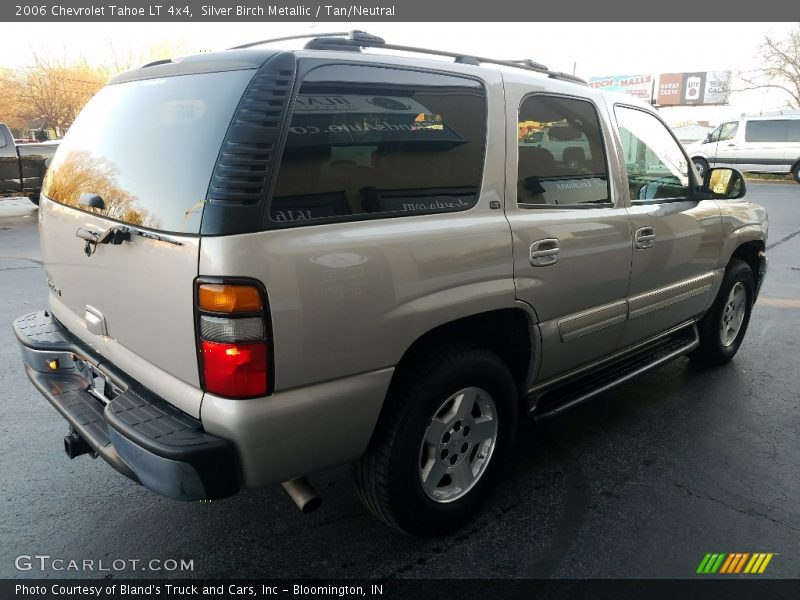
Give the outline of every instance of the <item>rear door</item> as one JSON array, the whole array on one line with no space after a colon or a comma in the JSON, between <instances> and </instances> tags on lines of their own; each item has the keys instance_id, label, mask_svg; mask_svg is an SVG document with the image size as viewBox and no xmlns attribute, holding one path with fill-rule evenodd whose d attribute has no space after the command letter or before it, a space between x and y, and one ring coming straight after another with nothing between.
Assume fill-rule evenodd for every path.
<instances>
[{"instance_id":1,"label":"rear door","mask_svg":"<svg viewBox=\"0 0 800 600\"><path fill-rule=\"evenodd\" d=\"M770 172L788 172L791 165L786 157L789 129L791 121L787 119L754 119L746 122L744 136L737 162L735 166L743 171Z\"/></svg>"},{"instance_id":2,"label":"rear door","mask_svg":"<svg viewBox=\"0 0 800 600\"><path fill-rule=\"evenodd\" d=\"M628 285L632 249L630 224L618 183L610 174L614 173L605 141L612 139L600 116L601 108L588 99L550 93L530 93L530 83L517 86L507 81L506 94L508 106L519 106L519 123L509 123L506 211L512 229L514 260L514 276L517 298L531 305L538 316L542 338L542 347L539 380L544 380L608 355L617 348L627 311L625 296ZM576 130L575 137L587 140L581 157L561 152L558 157L544 145L537 147L522 143L523 132L547 124Z\"/></svg>"},{"instance_id":3,"label":"rear door","mask_svg":"<svg viewBox=\"0 0 800 600\"><path fill-rule=\"evenodd\" d=\"M211 174L233 111L253 73L250 69L135 80L108 86L92 99L71 128L48 171L40 207L40 232L52 312L75 334L119 368L192 415L198 416L202 393L199 387L193 311L193 283L198 271L200 221ZM116 229L123 232L120 243L97 243Z\"/></svg>"}]
</instances>

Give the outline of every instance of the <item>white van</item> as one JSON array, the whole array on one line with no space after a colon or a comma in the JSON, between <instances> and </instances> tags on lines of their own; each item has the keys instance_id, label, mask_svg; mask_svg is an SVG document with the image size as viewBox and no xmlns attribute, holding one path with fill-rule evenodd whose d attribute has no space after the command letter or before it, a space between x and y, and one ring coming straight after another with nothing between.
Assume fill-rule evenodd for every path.
<instances>
[{"instance_id":1,"label":"white van","mask_svg":"<svg viewBox=\"0 0 800 600\"><path fill-rule=\"evenodd\" d=\"M800 184L800 114L791 115L760 117L747 117L722 123L710 133L704 141L690 145L687 150L702 176L710 166L734 167L743 172L754 172L783 174L791 173L796 181Z\"/></svg>"}]
</instances>

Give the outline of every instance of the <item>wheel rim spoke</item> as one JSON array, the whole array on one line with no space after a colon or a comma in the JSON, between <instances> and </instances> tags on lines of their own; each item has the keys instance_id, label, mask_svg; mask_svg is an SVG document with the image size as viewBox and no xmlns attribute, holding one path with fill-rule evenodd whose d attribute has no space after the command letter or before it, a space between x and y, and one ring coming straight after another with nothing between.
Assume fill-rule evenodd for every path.
<instances>
[{"instance_id":1,"label":"wheel rim spoke","mask_svg":"<svg viewBox=\"0 0 800 600\"><path fill-rule=\"evenodd\" d=\"M448 423L437 418L434 418L426 431L425 440L429 444L435 449L442 441L444 435L448 428Z\"/></svg>"},{"instance_id":2,"label":"wheel rim spoke","mask_svg":"<svg viewBox=\"0 0 800 600\"><path fill-rule=\"evenodd\" d=\"M478 395L478 390L475 388L470 388L462 392L456 399L454 407L455 418L459 420L464 420L469 418Z\"/></svg>"},{"instance_id":3,"label":"wheel rim spoke","mask_svg":"<svg viewBox=\"0 0 800 600\"><path fill-rule=\"evenodd\" d=\"M446 469L443 462L437 459L434 455L426 466L421 474L423 488L430 496L434 493L446 472Z\"/></svg>"},{"instance_id":4,"label":"wheel rim spoke","mask_svg":"<svg viewBox=\"0 0 800 600\"><path fill-rule=\"evenodd\" d=\"M496 421L492 418L486 418L482 420L474 421L470 431L470 441L476 444L495 437L497 432Z\"/></svg>"},{"instance_id":5,"label":"wheel rim spoke","mask_svg":"<svg viewBox=\"0 0 800 600\"><path fill-rule=\"evenodd\" d=\"M469 489L475 480L471 465L468 460L463 460L455 466L450 474L454 486L463 492Z\"/></svg>"}]
</instances>

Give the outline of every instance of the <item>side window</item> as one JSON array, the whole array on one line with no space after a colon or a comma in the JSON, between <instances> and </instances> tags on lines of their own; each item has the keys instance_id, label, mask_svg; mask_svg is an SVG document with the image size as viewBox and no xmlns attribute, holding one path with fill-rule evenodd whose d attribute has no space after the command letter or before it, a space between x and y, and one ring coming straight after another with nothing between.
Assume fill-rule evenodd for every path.
<instances>
[{"instance_id":1,"label":"side window","mask_svg":"<svg viewBox=\"0 0 800 600\"><path fill-rule=\"evenodd\" d=\"M524 208L533 208L552 205L558 206L581 205L610 205L606 157L599 119L594 106L588 101L555 96L533 95L523 100L519 113L517 203Z\"/></svg>"},{"instance_id":2,"label":"side window","mask_svg":"<svg viewBox=\"0 0 800 600\"><path fill-rule=\"evenodd\" d=\"M789 120L761 120L759 121L748 121L745 130L745 142L752 142L771 143L778 142L786 142L788 138L788 130Z\"/></svg>"},{"instance_id":3,"label":"side window","mask_svg":"<svg viewBox=\"0 0 800 600\"><path fill-rule=\"evenodd\" d=\"M717 142L721 139L720 138L722 127L723 126L719 126L715 129L714 129L710 135L710 142Z\"/></svg>"},{"instance_id":4,"label":"side window","mask_svg":"<svg viewBox=\"0 0 800 600\"><path fill-rule=\"evenodd\" d=\"M270 217L277 226L299 224L463 210L477 203L481 179L486 131L486 104L484 87L479 83L465 78L377 67L330 65L312 70L303 81L296 99L270 207Z\"/></svg>"},{"instance_id":5,"label":"side window","mask_svg":"<svg viewBox=\"0 0 800 600\"><path fill-rule=\"evenodd\" d=\"M628 177L631 200L635 202L640 201L671 199L685 199L691 196L688 162L680 146L663 123L653 115L643 110L617 105L615 109Z\"/></svg>"},{"instance_id":6,"label":"side window","mask_svg":"<svg viewBox=\"0 0 800 600\"><path fill-rule=\"evenodd\" d=\"M788 141L791 142L800 142L800 119L796 119L789 122Z\"/></svg>"},{"instance_id":7,"label":"side window","mask_svg":"<svg viewBox=\"0 0 800 600\"><path fill-rule=\"evenodd\" d=\"M731 122L722 124L720 132L719 141L725 141L730 140L734 138L738 129L738 122Z\"/></svg>"}]
</instances>

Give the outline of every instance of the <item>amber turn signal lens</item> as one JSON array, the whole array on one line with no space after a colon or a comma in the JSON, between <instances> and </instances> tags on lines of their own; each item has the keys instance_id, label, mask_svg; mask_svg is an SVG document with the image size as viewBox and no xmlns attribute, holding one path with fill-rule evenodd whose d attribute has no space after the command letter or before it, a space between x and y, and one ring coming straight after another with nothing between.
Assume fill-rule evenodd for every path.
<instances>
[{"instance_id":1,"label":"amber turn signal lens","mask_svg":"<svg viewBox=\"0 0 800 600\"><path fill-rule=\"evenodd\" d=\"M228 313L260 311L263 307L258 287L245 285L211 284L203 284L199 286L198 297L198 302L200 310L215 312Z\"/></svg>"}]
</instances>

